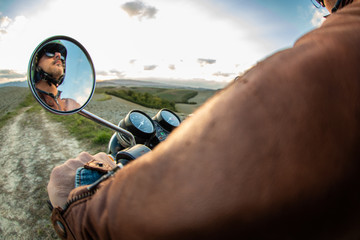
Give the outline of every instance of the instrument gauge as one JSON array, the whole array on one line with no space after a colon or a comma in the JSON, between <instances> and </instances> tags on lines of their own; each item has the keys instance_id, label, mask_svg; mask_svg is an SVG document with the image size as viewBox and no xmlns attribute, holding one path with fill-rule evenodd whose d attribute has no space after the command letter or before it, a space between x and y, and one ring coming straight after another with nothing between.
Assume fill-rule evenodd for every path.
<instances>
[{"instance_id":1,"label":"instrument gauge","mask_svg":"<svg viewBox=\"0 0 360 240\"><path fill-rule=\"evenodd\" d=\"M174 127L176 127L180 125L180 121L177 116L173 113L167 110L162 110L164 111L160 111L162 112L160 113L164 121L165 121L169 124Z\"/></svg>"},{"instance_id":2,"label":"instrument gauge","mask_svg":"<svg viewBox=\"0 0 360 240\"><path fill-rule=\"evenodd\" d=\"M155 135L155 126L152 119L145 113L141 111L137 110L133 110L128 113L124 119L120 121L119 126L132 133L135 137L137 141L135 142L139 143L142 143L149 139L154 135Z\"/></svg>"},{"instance_id":3,"label":"instrument gauge","mask_svg":"<svg viewBox=\"0 0 360 240\"><path fill-rule=\"evenodd\" d=\"M138 129L143 132L148 133L153 133L154 131L154 126L151 120L145 115L139 112L133 111L135 112L130 113L129 118L133 125Z\"/></svg>"},{"instance_id":4,"label":"instrument gauge","mask_svg":"<svg viewBox=\"0 0 360 240\"><path fill-rule=\"evenodd\" d=\"M175 128L180 125L181 122L179 117L173 112L167 109L161 109L153 118L153 120L157 121L160 125L163 128L167 131L170 132Z\"/></svg>"}]
</instances>

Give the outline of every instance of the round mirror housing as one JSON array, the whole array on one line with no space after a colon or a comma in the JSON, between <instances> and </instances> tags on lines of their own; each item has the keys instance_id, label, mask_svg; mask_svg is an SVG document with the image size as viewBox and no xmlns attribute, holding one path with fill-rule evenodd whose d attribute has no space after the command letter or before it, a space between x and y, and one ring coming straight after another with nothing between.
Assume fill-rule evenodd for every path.
<instances>
[{"instance_id":1,"label":"round mirror housing","mask_svg":"<svg viewBox=\"0 0 360 240\"><path fill-rule=\"evenodd\" d=\"M95 73L93 64L89 54L83 46L78 41L66 36L55 36L47 39L40 43L34 51L30 59L28 67L28 83L33 95L42 106L49 111L54 113L63 115L76 113L83 109L89 102L94 94L95 86Z\"/></svg>"}]
</instances>

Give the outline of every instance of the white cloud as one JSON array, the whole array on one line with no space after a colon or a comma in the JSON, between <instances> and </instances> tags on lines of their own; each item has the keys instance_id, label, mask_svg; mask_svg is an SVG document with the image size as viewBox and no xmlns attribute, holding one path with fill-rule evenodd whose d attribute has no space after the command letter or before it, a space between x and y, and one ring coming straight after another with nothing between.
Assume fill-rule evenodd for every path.
<instances>
[{"instance_id":1,"label":"white cloud","mask_svg":"<svg viewBox=\"0 0 360 240\"><path fill-rule=\"evenodd\" d=\"M314 12L313 16L311 20L311 22L314 27L318 27L321 26L321 25L325 20L324 16L328 14L328 13L326 9L316 9Z\"/></svg>"},{"instance_id":2,"label":"white cloud","mask_svg":"<svg viewBox=\"0 0 360 240\"><path fill-rule=\"evenodd\" d=\"M200 65L203 66L207 65L208 64L215 64L216 62L216 60L214 59L206 59L200 58L197 60Z\"/></svg>"},{"instance_id":3,"label":"white cloud","mask_svg":"<svg viewBox=\"0 0 360 240\"><path fill-rule=\"evenodd\" d=\"M149 71L155 70L158 66L156 65L146 65L145 67L144 65L144 70Z\"/></svg>"},{"instance_id":4,"label":"white cloud","mask_svg":"<svg viewBox=\"0 0 360 240\"><path fill-rule=\"evenodd\" d=\"M21 81L25 80L26 76L25 73L19 73L13 70L0 70L0 83L16 81Z\"/></svg>"},{"instance_id":5,"label":"white cloud","mask_svg":"<svg viewBox=\"0 0 360 240\"><path fill-rule=\"evenodd\" d=\"M28 27L28 19L23 16L18 16L14 18L16 19L3 18L2 25L3 26L0 37L0 69L10 69L22 72L26 72L27 65L32 51L36 45L34 45L37 40L34 40Z\"/></svg>"},{"instance_id":6,"label":"white cloud","mask_svg":"<svg viewBox=\"0 0 360 240\"><path fill-rule=\"evenodd\" d=\"M8 17L6 16L4 16L0 18L0 29L4 29L8 27L12 20Z\"/></svg>"},{"instance_id":7,"label":"white cloud","mask_svg":"<svg viewBox=\"0 0 360 240\"><path fill-rule=\"evenodd\" d=\"M155 18L156 12L157 14L158 9L152 6L147 5L143 2L138 0L130 2L127 2L122 5L122 9L126 12L131 16L138 16L140 20L144 18L149 18L147 19L154 18Z\"/></svg>"},{"instance_id":8,"label":"white cloud","mask_svg":"<svg viewBox=\"0 0 360 240\"><path fill-rule=\"evenodd\" d=\"M5 16L1 17L0 18L0 41L2 37L6 34L7 34L7 29L12 21L9 17Z\"/></svg>"},{"instance_id":9,"label":"white cloud","mask_svg":"<svg viewBox=\"0 0 360 240\"><path fill-rule=\"evenodd\" d=\"M96 70L103 73L103 77L118 76L132 78L162 78L191 79L198 78L221 81L229 81L236 75L242 72L273 51L272 45L267 43L265 39L257 38L253 33L254 26L245 23L241 16L230 16L216 8L204 5L205 1L196 2L191 0L175 1L162 0L132 1L133 5L129 4L130 0L109 0L105 1L89 0L54 0L46 2L38 12L34 12L32 16L19 16L13 19L1 17L0 29L5 31L0 37L0 69L11 69L25 71L32 52L37 45L44 39L54 35L67 35L76 39L86 47L92 57ZM213 60L212 64L199 64L198 59L208 59ZM157 66L149 71L144 71L150 66Z\"/></svg>"}]
</instances>

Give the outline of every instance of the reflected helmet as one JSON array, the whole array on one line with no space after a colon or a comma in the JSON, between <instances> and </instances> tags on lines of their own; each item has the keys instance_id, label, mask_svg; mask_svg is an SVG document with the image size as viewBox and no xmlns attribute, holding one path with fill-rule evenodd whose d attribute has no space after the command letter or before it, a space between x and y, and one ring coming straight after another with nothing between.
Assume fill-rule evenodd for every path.
<instances>
[{"instance_id":1,"label":"reflected helmet","mask_svg":"<svg viewBox=\"0 0 360 240\"><path fill-rule=\"evenodd\" d=\"M35 83L36 83L43 79L47 81L49 85L53 84L58 86L62 84L64 80L65 76L66 68L66 64L67 50L60 40L55 40L46 44L40 49L38 51L35 57L34 64L35 68L34 77ZM58 52L62 55L61 59L63 63L64 70L64 74L58 79L55 79L51 74L47 73L44 71L39 67L38 68L38 63L41 57L45 54L55 54L53 53Z\"/></svg>"}]
</instances>

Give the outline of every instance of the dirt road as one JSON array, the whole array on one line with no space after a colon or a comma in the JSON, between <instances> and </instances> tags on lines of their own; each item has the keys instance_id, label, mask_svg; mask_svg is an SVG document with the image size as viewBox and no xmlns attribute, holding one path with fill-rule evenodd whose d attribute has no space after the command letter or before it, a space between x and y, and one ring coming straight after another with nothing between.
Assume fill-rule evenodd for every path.
<instances>
[{"instance_id":1,"label":"dirt road","mask_svg":"<svg viewBox=\"0 0 360 240\"><path fill-rule=\"evenodd\" d=\"M46 117L44 111L39 112L27 111L29 109L22 109L19 115L14 118L4 127L0 131L0 154L1 152L0 164L0 239L55 239L56 235L49 220L50 212L46 204L47 196L46 188L50 173L53 167L61 163L65 160L78 155L83 150L79 146L78 142L67 134L66 130L58 123L50 122Z\"/></svg>"}]
</instances>

